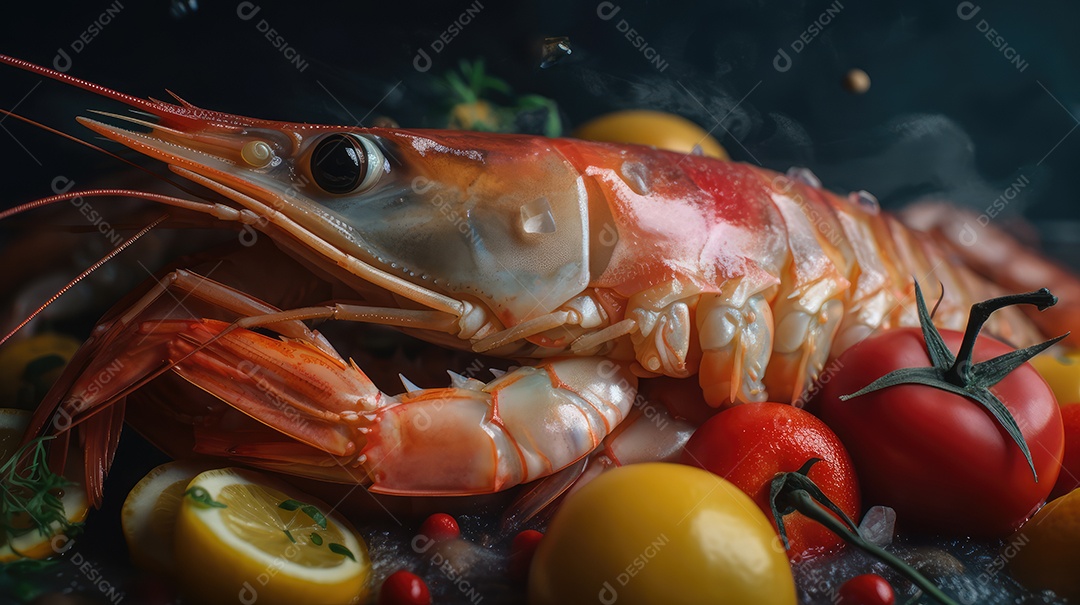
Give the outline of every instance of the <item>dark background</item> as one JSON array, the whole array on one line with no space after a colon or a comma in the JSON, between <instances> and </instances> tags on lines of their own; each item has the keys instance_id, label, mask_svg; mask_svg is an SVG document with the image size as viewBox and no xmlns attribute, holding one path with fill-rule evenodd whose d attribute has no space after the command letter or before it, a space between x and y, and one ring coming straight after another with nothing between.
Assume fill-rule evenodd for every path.
<instances>
[{"instance_id":1,"label":"dark background","mask_svg":"<svg viewBox=\"0 0 1080 605\"><path fill-rule=\"evenodd\" d=\"M431 90L432 79L466 58L486 57L490 72L510 82L518 93L539 93L557 101L571 126L612 109L641 107L677 112L710 129L735 158L782 170L792 165L808 166L835 190L867 189L891 207L936 193L981 212L1021 176L1030 182L1004 212L1034 220L1048 240L1069 239L1079 214L1072 193L1080 136L1072 132L1079 114L1077 6L1060 3L1032 7L982 1L970 21L958 17L958 2L722 2L705 4L621 1L612 20L600 19L596 2L547 1L511 4L480 0L483 10L437 55L430 45L471 3L462 0L417 5L405 2L324 3L259 0L259 11L249 22L238 17L238 1L199 0L196 10L186 2L119 0L124 8L76 55L70 45L116 2L37 2L6 10L0 26L0 51L49 66L61 47L73 58L68 73L140 96L164 97L166 88L199 105L230 112L284 120L352 124L365 114L391 116L405 126L432 125L430 113L442 101ZM5 118L0 138L4 206L45 195L55 174L108 175L117 163ZM118 110L117 104L46 81L19 104L18 112L86 137L72 118L90 108ZM41 79L6 67L0 70L0 107L11 108ZM537 51L541 38L569 35L574 54L552 68L540 69ZM300 72L256 28L264 18L309 66ZM618 30L622 18L669 64L661 73ZM840 11L799 54L790 45L830 6ZM868 94L850 94L840 84L846 71L858 66L873 79ZM978 29L981 20L996 30L1027 66L1022 72ZM427 49L435 64L426 74L412 68L417 49ZM780 73L772 65L780 47L793 58L791 69Z\"/></svg>"}]
</instances>

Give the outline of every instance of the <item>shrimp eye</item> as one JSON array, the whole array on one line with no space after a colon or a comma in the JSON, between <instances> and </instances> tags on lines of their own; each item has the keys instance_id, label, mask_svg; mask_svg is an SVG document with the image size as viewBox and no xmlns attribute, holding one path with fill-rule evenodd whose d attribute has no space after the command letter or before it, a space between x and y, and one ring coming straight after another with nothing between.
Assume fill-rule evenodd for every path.
<instances>
[{"instance_id":1,"label":"shrimp eye","mask_svg":"<svg viewBox=\"0 0 1080 605\"><path fill-rule=\"evenodd\" d=\"M373 186L382 174L385 161L381 152L373 142L364 137L347 134L333 134L325 137L316 145L310 156L310 172L316 184L329 194L344 194L360 192Z\"/></svg>"}]
</instances>

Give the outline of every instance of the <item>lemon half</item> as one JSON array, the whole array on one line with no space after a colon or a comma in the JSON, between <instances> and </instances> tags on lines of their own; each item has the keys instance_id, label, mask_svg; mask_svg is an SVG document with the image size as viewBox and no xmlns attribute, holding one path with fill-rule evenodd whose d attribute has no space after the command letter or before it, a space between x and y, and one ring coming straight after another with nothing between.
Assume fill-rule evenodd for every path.
<instances>
[{"instance_id":1,"label":"lemon half","mask_svg":"<svg viewBox=\"0 0 1080 605\"><path fill-rule=\"evenodd\" d=\"M175 560L177 574L196 602L215 603L257 602L261 605L293 605L300 603L331 605L357 603L366 598L371 567L366 547L350 526L325 506L281 483L264 475L239 469L228 468L201 473L190 482L182 499L175 530Z\"/></svg>"},{"instance_id":2,"label":"lemon half","mask_svg":"<svg viewBox=\"0 0 1080 605\"><path fill-rule=\"evenodd\" d=\"M171 573L174 569L173 549L176 522L181 506L184 493L192 479L209 468L206 464L193 461L174 461L156 467L134 486L126 498L121 511L121 522L124 535L128 544L132 561L141 568L165 574Z\"/></svg>"}]
</instances>

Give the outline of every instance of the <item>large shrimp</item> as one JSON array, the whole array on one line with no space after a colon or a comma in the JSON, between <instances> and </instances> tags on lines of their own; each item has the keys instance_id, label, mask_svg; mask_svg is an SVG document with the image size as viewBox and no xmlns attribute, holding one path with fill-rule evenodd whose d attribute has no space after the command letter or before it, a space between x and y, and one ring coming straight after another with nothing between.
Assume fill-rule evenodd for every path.
<instances>
[{"instance_id":1,"label":"large shrimp","mask_svg":"<svg viewBox=\"0 0 1080 605\"><path fill-rule=\"evenodd\" d=\"M77 426L86 448L87 493L98 502L126 409L137 428L171 451L190 450L260 467L337 482L359 482L382 494L485 494L553 474L583 459L617 431L630 436L622 446L609 443L609 457L626 460L671 455L692 428L678 422L660 444L654 431L620 427L638 404L638 378L696 378L709 406L766 400L798 401L832 357L879 328L917 323L910 299L914 275L926 291L943 292L935 321L958 329L970 303L998 292L933 238L907 229L862 191L843 198L825 190L807 170L784 175L748 165L637 147L525 136L311 125L253 119L126 95L2 55L1 61L96 93L156 117L157 122L114 116L147 130L141 133L81 117L80 123L102 136L166 164L174 173L214 193L205 200L114 190L60 194L22 208L82 195L127 195L202 214L250 235L264 234L300 265L266 269L247 248L233 258L235 279L190 267L170 271L107 313L38 409L31 430L69 436ZM386 324L436 344L525 362L487 383L455 375L450 388L414 388L393 397L382 392L323 336L304 323L310 319ZM1037 342L1040 331L1019 311L996 313L989 329L1018 345ZM339 287L329 304L313 304L300 294L314 277ZM1068 322L1074 315L1057 313L1044 322ZM255 277L273 285L247 289Z\"/></svg>"}]
</instances>

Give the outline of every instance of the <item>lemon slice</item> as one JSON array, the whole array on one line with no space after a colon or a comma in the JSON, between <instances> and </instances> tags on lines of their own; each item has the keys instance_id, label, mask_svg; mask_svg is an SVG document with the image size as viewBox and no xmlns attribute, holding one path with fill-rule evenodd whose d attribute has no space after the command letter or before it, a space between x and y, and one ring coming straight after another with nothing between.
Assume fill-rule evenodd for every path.
<instances>
[{"instance_id":1,"label":"lemon slice","mask_svg":"<svg viewBox=\"0 0 1080 605\"><path fill-rule=\"evenodd\" d=\"M174 567L173 558L175 527L184 492L192 479L209 468L206 464L193 461L175 461L156 467L134 486L126 498L121 511L121 522L124 535L129 547L131 559L139 568L164 574L171 573Z\"/></svg>"},{"instance_id":2,"label":"lemon slice","mask_svg":"<svg viewBox=\"0 0 1080 605\"><path fill-rule=\"evenodd\" d=\"M229 468L204 472L191 481L182 499L175 534L175 558L178 574L196 603L258 603L262 605L313 603L328 605L357 603L366 598L371 568L366 546L347 523L312 498L268 477L250 471Z\"/></svg>"},{"instance_id":3,"label":"lemon slice","mask_svg":"<svg viewBox=\"0 0 1080 605\"><path fill-rule=\"evenodd\" d=\"M0 563L7 563L23 558L41 559L61 553L65 550L69 539L61 535L65 525L58 520L48 524L48 532L44 534L38 531L32 530L15 537L0 536ZM0 408L0 466L4 465L15 454L22 439L31 416L30 412L18 409ZM68 523L78 523L84 520L88 512L88 503L83 489L76 484L66 489L59 495ZM32 520L28 517L24 519L16 519L15 522L28 528L32 527ZM19 493L5 492L6 497L19 498ZM77 464L72 468L80 468Z\"/></svg>"},{"instance_id":4,"label":"lemon slice","mask_svg":"<svg viewBox=\"0 0 1080 605\"><path fill-rule=\"evenodd\" d=\"M0 400L10 404L36 405L38 399L59 376L61 370L79 348L82 342L65 335L54 333L44 333L14 342L8 343L0 349Z\"/></svg>"}]
</instances>

